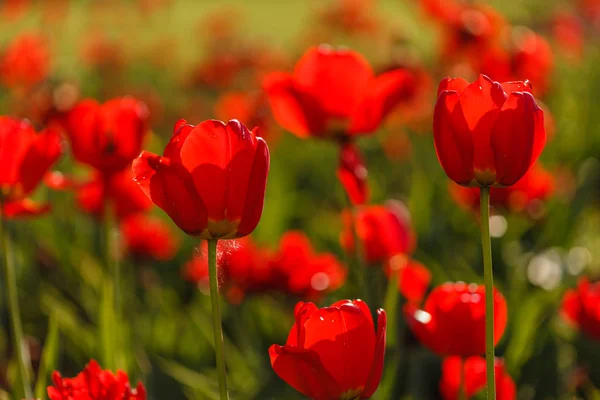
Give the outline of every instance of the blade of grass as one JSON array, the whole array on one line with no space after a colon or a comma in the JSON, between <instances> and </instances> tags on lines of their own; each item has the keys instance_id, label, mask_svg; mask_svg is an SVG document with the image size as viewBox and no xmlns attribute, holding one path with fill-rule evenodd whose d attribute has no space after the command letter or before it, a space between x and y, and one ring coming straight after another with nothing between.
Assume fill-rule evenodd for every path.
<instances>
[{"instance_id":1,"label":"blade of grass","mask_svg":"<svg viewBox=\"0 0 600 400\"><path fill-rule=\"evenodd\" d=\"M47 399L47 386L48 378L52 370L54 370L56 366L59 344L59 330L57 317L51 313L49 321L49 328L48 333L42 354L35 389L35 397L38 399Z\"/></svg>"}]
</instances>

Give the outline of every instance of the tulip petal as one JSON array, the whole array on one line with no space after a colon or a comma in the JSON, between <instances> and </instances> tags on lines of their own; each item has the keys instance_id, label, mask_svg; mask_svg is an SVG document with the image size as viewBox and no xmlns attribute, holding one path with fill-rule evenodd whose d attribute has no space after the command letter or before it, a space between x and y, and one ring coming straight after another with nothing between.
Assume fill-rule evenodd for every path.
<instances>
[{"instance_id":1,"label":"tulip petal","mask_svg":"<svg viewBox=\"0 0 600 400\"><path fill-rule=\"evenodd\" d=\"M369 64L363 56L353 51L338 49L323 45L309 49L296 64L293 74L294 83L297 90L302 93L310 94L317 102L325 113L333 117L342 118L350 117L359 106L367 92L369 83L373 77L373 73Z\"/></svg>"},{"instance_id":2,"label":"tulip petal","mask_svg":"<svg viewBox=\"0 0 600 400\"><path fill-rule=\"evenodd\" d=\"M336 381L322 365L317 352L306 349L299 349L293 346L284 346L272 345L269 349L269 353L272 367L279 377L299 392L308 397L315 400L337 400L342 392L341 388L337 385Z\"/></svg>"},{"instance_id":3,"label":"tulip petal","mask_svg":"<svg viewBox=\"0 0 600 400\"><path fill-rule=\"evenodd\" d=\"M246 189L247 191L244 195L244 206L237 232L237 237L242 237L247 235L253 231L260 220L262 213L267 182L267 178L270 162L270 156L267 144L262 138L257 138L257 145L255 151L254 158L250 172Z\"/></svg>"},{"instance_id":4,"label":"tulip petal","mask_svg":"<svg viewBox=\"0 0 600 400\"><path fill-rule=\"evenodd\" d=\"M435 106L433 121L434 137L434 142L437 155L439 161L449 178L462 185L468 185L473 179L473 146L471 134L466 130L460 130L454 129L453 114L458 105L460 98L459 93L452 91L444 91L440 95Z\"/></svg>"},{"instance_id":5,"label":"tulip petal","mask_svg":"<svg viewBox=\"0 0 600 400\"><path fill-rule=\"evenodd\" d=\"M545 143L545 131L543 127L543 114L537 105L532 95L527 92L512 92L501 110L491 132L492 138L491 142L497 174L496 179L500 185L509 186L517 182L528 170L535 161L541 152Z\"/></svg>"},{"instance_id":6,"label":"tulip petal","mask_svg":"<svg viewBox=\"0 0 600 400\"><path fill-rule=\"evenodd\" d=\"M354 205L364 205L368 200L369 194L369 190L367 178L368 174L366 166L358 149L354 144L349 143L344 145L341 149L340 154L340 163L337 172L338 178L342 184L350 201Z\"/></svg>"},{"instance_id":7,"label":"tulip petal","mask_svg":"<svg viewBox=\"0 0 600 400\"><path fill-rule=\"evenodd\" d=\"M386 342L386 335L387 317L386 312L382 309L377 310L378 318L376 341L375 347L375 351L369 376L364 388L361 398L366 399L370 398L376 391L381 379L383 371Z\"/></svg>"},{"instance_id":8,"label":"tulip petal","mask_svg":"<svg viewBox=\"0 0 600 400\"><path fill-rule=\"evenodd\" d=\"M206 208L187 173L177 164L169 162L169 159L163 158L155 154L144 151L132 164L132 169L134 173L134 179L147 196L158 206L165 211L184 232L193 235L200 235L207 225L208 221Z\"/></svg>"},{"instance_id":9,"label":"tulip petal","mask_svg":"<svg viewBox=\"0 0 600 400\"><path fill-rule=\"evenodd\" d=\"M353 134L362 133L368 133L372 132L378 128L383 120L401 101L406 99L414 93L416 88L416 84L414 75L408 71L403 69L398 69L392 71L386 72L373 78L369 84L369 89L357 110L353 114L349 129L349 133Z\"/></svg>"},{"instance_id":10,"label":"tulip petal","mask_svg":"<svg viewBox=\"0 0 600 400\"><path fill-rule=\"evenodd\" d=\"M57 161L61 153L61 139L58 131L48 129L34 137L20 165L19 180L22 185L24 194L26 195L32 192L42 179L47 170Z\"/></svg>"},{"instance_id":11,"label":"tulip petal","mask_svg":"<svg viewBox=\"0 0 600 400\"><path fill-rule=\"evenodd\" d=\"M400 269L400 276L398 281L399 289L404 297L409 301L417 303L421 301L424 297L431 280L431 272L422 264L414 260L410 260L407 265Z\"/></svg>"},{"instance_id":12,"label":"tulip petal","mask_svg":"<svg viewBox=\"0 0 600 400\"><path fill-rule=\"evenodd\" d=\"M581 303L577 294L576 290L568 290L565 294L563 298L561 310L562 315L572 324L575 325L577 324L580 318L580 314L582 310Z\"/></svg>"},{"instance_id":13,"label":"tulip petal","mask_svg":"<svg viewBox=\"0 0 600 400\"><path fill-rule=\"evenodd\" d=\"M440 83L438 87L438 91L437 93L438 97L444 91L455 91L460 95L465 89L469 84L469 82L462 78L455 78L445 77Z\"/></svg>"},{"instance_id":14,"label":"tulip petal","mask_svg":"<svg viewBox=\"0 0 600 400\"><path fill-rule=\"evenodd\" d=\"M326 120L324 115L315 100L311 99L308 95L299 93L294 87L293 77L289 74L276 72L267 76L262 84L265 91L275 119L285 129L299 137L307 137L311 135L318 135L324 133Z\"/></svg>"},{"instance_id":15,"label":"tulip petal","mask_svg":"<svg viewBox=\"0 0 600 400\"><path fill-rule=\"evenodd\" d=\"M319 356L324 367L344 391L358 389L365 385L372 365L375 347L375 334L371 317L366 315L361 308L351 302L346 301L340 305L318 309L305 323L305 336L304 347L315 351ZM358 348L362 349L359 353L354 350Z\"/></svg>"},{"instance_id":16,"label":"tulip petal","mask_svg":"<svg viewBox=\"0 0 600 400\"><path fill-rule=\"evenodd\" d=\"M477 171L495 171L493 154L490 141L492 128L499 112L506 99L506 95L499 83L493 81L483 74L478 79L466 87L460 96L460 100L453 111L452 120L454 130L462 132L470 132L473 149L473 168ZM494 182L480 182L488 185Z\"/></svg>"},{"instance_id":17,"label":"tulip petal","mask_svg":"<svg viewBox=\"0 0 600 400\"><path fill-rule=\"evenodd\" d=\"M0 117L0 185L13 185L17 183L19 179L19 166L30 144L35 138L35 134L30 124L26 121L5 117Z\"/></svg>"},{"instance_id":18,"label":"tulip petal","mask_svg":"<svg viewBox=\"0 0 600 400\"><path fill-rule=\"evenodd\" d=\"M9 219L18 218L24 218L33 217L41 215L48 213L51 209L51 205L48 203L38 203L28 198L26 198L21 200L8 202L3 205L2 214L5 217Z\"/></svg>"},{"instance_id":19,"label":"tulip petal","mask_svg":"<svg viewBox=\"0 0 600 400\"><path fill-rule=\"evenodd\" d=\"M509 95L513 92L527 92L532 93L532 87L531 83L527 80L525 81L503 82L501 85L506 94Z\"/></svg>"}]
</instances>

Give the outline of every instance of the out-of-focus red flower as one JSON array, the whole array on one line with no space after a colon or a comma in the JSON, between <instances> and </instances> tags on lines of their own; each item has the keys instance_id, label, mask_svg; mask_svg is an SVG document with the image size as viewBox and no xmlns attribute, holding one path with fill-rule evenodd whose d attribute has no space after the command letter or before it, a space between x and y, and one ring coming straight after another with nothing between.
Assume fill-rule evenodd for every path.
<instances>
[{"instance_id":1,"label":"out-of-focus red flower","mask_svg":"<svg viewBox=\"0 0 600 400\"><path fill-rule=\"evenodd\" d=\"M384 205L365 206L358 209L355 216L356 226L356 233L361 242L360 247L366 261L370 264L381 264L386 262L392 257L399 254L407 254L412 252L416 244L416 236L411 225L410 214L401 202L391 201ZM352 214L347 211L343 214L344 229L341 234L340 241L343 248L348 252L352 252L355 246L354 239Z\"/></svg>"},{"instance_id":2,"label":"out-of-focus red flower","mask_svg":"<svg viewBox=\"0 0 600 400\"><path fill-rule=\"evenodd\" d=\"M6 217L33 216L48 211L50 206L37 204L25 198L39 185L48 169L59 159L61 152L60 134L52 128L37 134L28 121L15 119L7 117L0 117L0 199L3 207L2 214Z\"/></svg>"},{"instance_id":3,"label":"out-of-focus red flower","mask_svg":"<svg viewBox=\"0 0 600 400\"><path fill-rule=\"evenodd\" d=\"M329 30L346 35L372 35L376 33L380 30L381 24L378 18L373 14L374 0L336 0L327 4L326 8L321 9L317 15L317 24Z\"/></svg>"},{"instance_id":4,"label":"out-of-focus red flower","mask_svg":"<svg viewBox=\"0 0 600 400\"><path fill-rule=\"evenodd\" d=\"M402 69L391 71L375 76L367 60L358 53L350 50L336 49L323 45L309 49L297 63L292 74L281 72L272 73L265 78L264 85L275 118L281 126L299 137L313 136L317 137L344 138L370 133L376 130L382 121L396 105L415 90L412 74Z\"/></svg>"},{"instance_id":5,"label":"out-of-focus red flower","mask_svg":"<svg viewBox=\"0 0 600 400\"><path fill-rule=\"evenodd\" d=\"M272 146L274 141L278 138L280 131L275 127L270 115L266 98L263 92L253 92L249 93L239 92L227 92L220 97L217 102L214 109L215 115L217 119L225 121L229 120L233 118L237 119L247 126L254 126L258 128L263 138Z\"/></svg>"},{"instance_id":6,"label":"out-of-focus red flower","mask_svg":"<svg viewBox=\"0 0 600 400\"><path fill-rule=\"evenodd\" d=\"M492 206L502 208L516 213L528 211L532 217L540 216L539 210L541 203L553 195L555 188L555 184L553 175L536 163L519 181L513 185L505 188L491 188L490 193L490 202ZM468 188L452 183L450 187L450 193L456 202L472 210L479 211L480 191L478 188Z\"/></svg>"},{"instance_id":7,"label":"out-of-focus red flower","mask_svg":"<svg viewBox=\"0 0 600 400\"><path fill-rule=\"evenodd\" d=\"M453 0L419 0L421 7L427 15L441 22L449 22L454 20L461 10L461 6L457 2Z\"/></svg>"},{"instance_id":8,"label":"out-of-focus red flower","mask_svg":"<svg viewBox=\"0 0 600 400\"><path fill-rule=\"evenodd\" d=\"M25 14L28 10L31 5L31 0L5 0L0 7L0 16L7 19L11 20L15 20L19 18Z\"/></svg>"},{"instance_id":9,"label":"out-of-focus red flower","mask_svg":"<svg viewBox=\"0 0 600 400\"><path fill-rule=\"evenodd\" d=\"M275 372L287 383L302 394L315 400L362 399L369 399L376 390L382 375L386 337L386 315L384 310L378 309L377 333L368 306L360 300L342 300L329 307L319 309L312 303L297 303L295 310L295 323L284 346L272 345L269 350L272 366Z\"/></svg>"},{"instance_id":10,"label":"out-of-focus red flower","mask_svg":"<svg viewBox=\"0 0 600 400\"><path fill-rule=\"evenodd\" d=\"M433 128L434 132L434 140L437 156L448 177L463 186L494 186L499 187L513 185L525 174L541 154L546 141L546 135L543 120L543 113L536 103L531 91L531 87L527 81L498 83L481 74L476 81L470 84L462 78L447 78L441 81L438 91L439 95L435 108Z\"/></svg>"},{"instance_id":11,"label":"out-of-focus red flower","mask_svg":"<svg viewBox=\"0 0 600 400\"><path fill-rule=\"evenodd\" d=\"M526 80L530 81L533 92L537 96L541 96L547 92L551 73L553 68L553 53L548 41L528 28L512 28L508 50L498 46L485 49L479 56L481 61L479 70L493 79L499 81Z\"/></svg>"},{"instance_id":12,"label":"out-of-focus red flower","mask_svg":"<svg viewBox=\"0 0 600 400\"><path fill-rule=\"evenodd\" d=\"M138 156L142 148L144 138L148 132L147 122L148 112L146 105L131 97L114 98L103 104L98 104L94 99L83 100L72 109L67 118L67 134L70 141L73 155L77 161L87 164L104 173L113 173L127 168L134 158Z\"/></svg>"},{"instance_id":13,"label":"out-of-focus red flower","mask_svg":"<svg viewBox=\"0 0 600 400\"><path fill-rule=\"evenodd\" d=\"M129 378L125 372L119 371L115 374L108 370L103 370L95 360L91 360L86 366L85 369L73 378L63 378L58 371L54 371L52 375L53 386L49 386L47 390L50 400L146 400L146 392L142 382L138 383L136 388L132 388L129 382Z\"/></svg>"},{"instance_id":14,"label":"out-of-focus red flower","mask_svg":"<svg viewBox=\"0 0 600 400\"><path fill-rule=\"evenodd\" d=\"M175 255L178 245L178 241L169 228L161 219L143 214L136 214L128 217L122 221L120 226L123 237L126 252L136 257L150 257L159 260L169 260Z\"/></svg>"},{"instance_id":15,"label":"out-of-focus red flower","mask_svg":"<svg viewBox=\"0 0 600 400\"><path fill-rule=\"evenodd\" d=\"M482 285L459 283L447 283L437 287L429 295L422 310L411 304L407 304L404 309L405 315L410 328L424 346L443 356L450 355L457 355L465 357L485 354L485 289ZM495 344L499 341L503 334L507 323L507 308L506 301L500 292L494 289L494 332Z\"/></svg>"},{"instance_id":16,"label":"out-of-focus red flower","mask_svg":"<svg viewBox=\"0 0 600 400\"><path fill-rule=\"evenodd\" d=\"M190 125L183 119L176 123L173 135L162 156L144 151L133 163L135 180L150 199L167 213L184 232L205 239L217 238L228 239L246 236L254 230L260 219L262 213L269 163L269 152L266 142L257 135L257 130L250 131L236 119L225 123L215 120L209 120L195 126Z\"/></svg>"},{"instance_id":17,"label":"out-of-focus red flower","mask_svg":"<svg viewBox=\"0 0 600 400\"><path fill-rule=\"evenodd\" d=\"M561 310L564 318L572 324L580 329L584 334L593 339L600 341L600 283L591 283L587 277L583 277L579 281L577 288L568 290L563 297Z\"/></svg>"},{"instance_id":18,"label":"out-of-focus red flower","mask_svg":"<svg viewBox=\"0 0 600 400\"><path fill-rule=\"evenodd\" d=\"M351 143L347 143L342 146L340 154L340 164L337 171L338 178L343 186L351 203L355 205L362 205L368 202L370 193L367 180L368 174L367 168L357 147Z\"/></svg>"},{"instance_id":19,"label":"out-of-focus red flower","mask_svg":"<svg viewBox=\"0 0 600 400\"><path fill-rule=\"evenodd\" d=\"M133 180L134 176L130 168L107 176L98 172L94 173L91 180L82 184L75 183L76 198L79 205L84 211L91 214L100 219L104 217L106 211L106 207L111 207L111 212L120 220L132 215L149 210L152 204L144 193Z\"/></svg>"},{"instance_id":20,"label":"out-of-focus red flower","mask_svg":"<svg viewBox=\"0 0 600 400\"><path fill-rule=\"evenodd\" d=\"M394 274L398 274L398 288L401 294L411 303L420 303L424 297L431 281L431 273L427 267L421 263L412 259L408 256L403 254L396 254L388 260L385 266L385 272L389 279Z\"/></svg>"},{"instance_id":21,"label":"out-of-focus red flower","mask_svg":"<svg viewBox=\"0 0 600 400\"><path fill-rule=\"evenodd\" d=\"M273 270L285 279L285 291L305 299L317 299L323 294L337 289L343 285L346 277L346 270L332 254L328 253L316 254L309 240L303 233L296 231L289 231L284 234L280 241L278 251L272 255L270 262Z\"/></svg>"},{"instance_id":22,"label":"out-of-focus red flower","mask_svg":"<svg viewBox=\"0 0 600 400\"><path fill-rule=\"evenodd\" d=\"M440 382L440 391L444 400L456 400L460 399L459 393L461 381L461 375L464 376L464 387L466 399L470 398L486 387L486 359L480 356L472 356L465 359L458 356L451 356L445 358L442 365L442 378ZM501 358L495 358L495 365L496 400L516 400L516 385L506 370L504 362ZM465 372L461 374L461 367Z\"/></svg>"},{"instance_id":23,"label":"out-of-focus red flower","mask_svg":"<svg viewBox=\"0 0 600 400\"><path fill-rule=\"evenodd\" d=\"M584 34L582 22L577 15L562 11L564 12L557 12L552 22L552 28L554 40L560 48L562 53L566 55L575 61L580 61L583 55L584 47Z\"/></svg>"},{"instance_id":24,"label":"out-of-focus red flower","mask_svg":"<svg viewBox=\"0 0 600 400\"><path fill-rule=\"evenodd\" d=\"M0 57L0 79L5 86L10 87L30 87L46 79L49 74L51 58L50 53L46 39L38 34L30 33L24 33L17 37L5 48Z\"/></svg>"},{"instance_id":25,"label":"out-of-focus red flower","mask_svg":"<svg viewBox=\"0 0 600 400\"><path fill-rule=\"evenodd\" d=\"M119 71L126 65L126 59L124 50L118 41L109 39L104 32L92 32L86 39L81 49L81 57L85 64L92 67L112 71Z\"/></svg>"}]
</instances>

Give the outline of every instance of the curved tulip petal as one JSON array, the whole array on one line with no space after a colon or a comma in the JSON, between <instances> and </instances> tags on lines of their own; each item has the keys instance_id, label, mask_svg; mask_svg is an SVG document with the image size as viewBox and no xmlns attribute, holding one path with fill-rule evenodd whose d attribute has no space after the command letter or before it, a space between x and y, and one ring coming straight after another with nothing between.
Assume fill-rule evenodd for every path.
<instances>
[{"instance_id":1,"label":"curved tulip petal","mask_svg":"<svg viewBox=\"0 0 600 400\"><path fill-rule=\"evenodd\" d=\"M568 290L563 297L561 311L563 316L572 324L576 324L580 317L581 309L581 303L577 294L575 290Z\"/></svg>"},{"instance_id":2,"label":"curved tulip petal","mask_svg":"<svg viewBox=\"0 0 600 400\"><path fill-rule=\"evenodd\" d=\"M47 130L35 136L21 163L19 173L24 195L31 193L43 178L47 170L57 161L61 154L61 140L59 132L52 129Z\"/></svg>"},{"instance_id":3,"label":"curved tulip petal","mask_svg":"<svg viewBox=\"0 0 600 400\"><path fill-rule=\"evenodd\" d=\"M353 51L338 49L323 45L309 49L296 64L293 74L295 87L299 92L311 94L324 112L333 117L341 118L351 116L352 112L359 107L361 101L367 92L369 83L374 75L370 66L365 58Z\"/></svg>"},{"instance_id":4,"label":"curved tulip petal","mask_svg":"<svg viewBox=\"0 0 600 400\"><path fill-rule=\"evenodd\" d=\"M2 214L5 217L9 219L18 218L25 218L39 216L48 213L51 209L51 205L48 203L38 203L28 198L15 201L9 201L3 205Z\"/></svg>"},{"instance_id":5,"label":"curved tulip petal","mask_svg":"<svg viewBox=\"0 0 600 400\"><path fill-rule=\"evenodd\" d=\"M261 138L257 138L257 144L253 163L251 168L247 186L247 193L245 193L245 202L237 232L237 236L242 237L252 232L258 224L262 213L266 189L267 177L270 164L270 156L268 148L265 141Z\"/></svg>"},{"instance_id":6,"label":"curved tulip petal","mask_svg":"<svg viewBox=\"0 0 600 400\"><path fill-rule=\"evenodd\" d=\"M370 373L361 396L362 399L369 399L376 391L382 376L383 371L386 341L386 337L387 317L386 312L382 309L377 310L378 318L375 352Z\"/></svg>"},{"instance_id":7,"label":"curved tulip petal","mask_svg":"<svg viewBox=\"0 0 600 400\"><path fill-rule=\"evenodd\" d=\"M400 276L398 282L399 290L408 301L416 303L420 302L423 299L431 281L431 272L422 264L411 259L404 268L400 269Z\"/></svg>"},{"instance_id":8,"label":"curved tulip petal","mask_svg":"<svg viewBox=\"0 0 600 400\"><path fill-rule=\"evenodd\" d=\"M199 235L206 229L208 222L208 217L206 209L191 180L185 171L180 171L178 164L170 163L168 159L159 156L155 154L144 151L133 163L134 180L149 198L169 215L173 220L184 232L194 235Z\"/></svg>"},{"instance_id":9,"label":"curved tulip petal","mask_svg":"<svg viewBox=\"0 0 600 400\"><path fill-rule=\"evenodd\" d=\"M460 95L465 89L469 84L465 79L461 78L455 78L445 77L440 83L438 87L438 91L437 93L438 97L442 92L447 91L455 91Z\"/></svg>"},{"instance_id":10,"label":"curved tulip petal","mask_svg":"<svg viewBox=\"0 0 600 400\"><path fill-rule=\"evenodd\" d=\"M502 108L491 131L491 147L496 168L496 179L499 184L505 186L513 185L527 172L535 160L534 150L540 152L545 142L545 132L543 128L543 123L538 125L536 119L541 118L541 111L530 93L524 92L512 92Z\"/></svg>"},{"instance_id":11,"label":"curved tulip petal","mask_svg":"<svg viewBox=\"0 0 600 400\"><path fill-rule=\"evenodd\" d=\"M453 91L445 91L440 94L435 107L433 120L434 128L434 142L437 156L440 163L448 176L456 182L462 185L469 185L474 179L473 169L474 149L471 135L468 130L462 129L455 129L454 115L460 101L460 97L458 93Z\"/></svg>"},{"instance_id":12,"label":"curved tulip petal","mask_svg":"<svg viewBox=\"0 0 600 400\"><path fill-rule=\"evenodd\" d=\"M360 205L364 204L368 201L369 193L369 189L367 179L368 173L364 162L357 147L353 144L346 144L341 148L340 155L340 163L337 171L337 175L342 184L351 203L355 205Z\"/></svg>"},{"instance_id":13,"label":"curved tulip petal","mask_svg":"<svg viewBox=\"0 0 600 400\"><path fill-rule=\"evenodd\" d=\"M521 81L505 82L501 83L501 85L506 94L509 95L513 92L527 92L532 93L532 87L531 83L527 80L525 81Z\"/></svg>"}]
</instances>

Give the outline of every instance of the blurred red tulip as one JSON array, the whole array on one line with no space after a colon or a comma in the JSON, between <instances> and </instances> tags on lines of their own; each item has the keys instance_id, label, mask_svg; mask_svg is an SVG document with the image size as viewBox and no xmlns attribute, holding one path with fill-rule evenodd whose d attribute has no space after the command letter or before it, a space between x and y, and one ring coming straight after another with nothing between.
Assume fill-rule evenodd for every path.
<instances>
[{"instance_id":1,"label":"blurred red tulip","mask_svg":"<svg viewBox=\"0 0 600 400\"><path fill-rule=\"evenodd\" d=\"M303 299L316 300L324 294L335 290L342 286L346 277L346 270L332 254L328 253L316 254L309 240L302 232L290 231L284 234L280 241L278 251L271 256L271 268L279 275L285 277L285 286L284 290Z\"/></svg>"},{"instance_id":2,"label":"blurred red tulip","mask_svg":"<svg viewBox=\"0 0 600 400\"><path fill-rule=\"evenodd\" d=\"M415 90L412 75L407 71L399 69L375 76L367 60L358 53L350 50L336 49L323 45L309 49L297 63L293 73L275 72L265 78L264 85L275 118L281 126L299 137L320 137L341 138L370 133L376 130L387 115L404 97L408 96Z\"/></svg>"},{"instance_id":3,"label":"blurred red tulip","mask_svg":"<svg viewBox=\"0 0 600 400\"><path fill-rule=\"evenodd\" d=\"M21 17L26 14L29 9L31 5L31 0L5 0L0 6L0 16L7 19L11 20L15 20Z\"/></svg>"},{"instance_id":4,"label":"blurred red tulip","mask_svg":"<svg viewBox=\"0 0 600 400\"><path fill-rule=\"evenodd\" d=\"M372 35L378 32L382 25L381 21L374 15L372 11L375 5L373 0L339 0L330 2L318 13L316 22L321 26L333 31L332 33L339 33L347 35Z\"/></svg>"},{"instance_id":5,"label":"blurred red tulip","mask_svg":"<svg viewBox=\"0 0 600 400\"><path fill-rule=\"evenodd\" d=\"M383 370L386 335L386 315L384 310L378 309L377 333L367 304L359 300L342 300L329 307L319 309L312 303L297 303L295 310L295 323L284 346L272 345L269 350L272 367L279 376L291 386L302 394L315 400L362 399L369 399L377 389Z\"/></svg>"},{"instance_id":6,"label":"blurred red tulip","mask_svg":"<svg viewBox=\"0 0 600 400\"><path fill-rule=\"evenodd\" d=\"M513 185L527 172L542 152L546 139L542 112L531 93L531 88L528 82L494 82L483 74L476 81L470 84L462 78L442 80L438 90L439 95L434 112L434 139L437 156L447 175L456 182L464 186L494 186L499 187Z\"/></svg>"},{"instance_id":7,"label":"blurred red tulip","mask_svg":"<svg viewBox=\"0 0 600 400\"><path fill-rule=\"evenodd\" d=\"M465 400L471 398L486 387L486 359L480 356L472 356L465 359L458 356L451 356L445 358L442 365L442 378L440 382L440 391L444 400L460 400L459 391L461 380L461 375L464 376L464 388L466 397ZM503 360L499 358L495 358L495 365L496 400L516 400L516 385L506 370Z\"/></svg>"},{"instance_id":8,"label":"blurred red tulip","mask_svg":"<svg viewBox=\"0 0 600 400\"><path fill-rule=\"evenodd\" d=\"M227 124L216 120L208 120L196 126L188 125L184 119L176 123L173 135L162 156L144 151L133 163L135 180L150 199L167 213L184 232L205 239L228 239L246 236L254 230L260 219L262 213L269 163L269 152L266 142L256 135L258 130L250 131L237 120L230 120Z\"/></svg>"},{"instance_id":9,"label":"blurred red tulip","mask_svg":"<svg viewBox=\"0 0 600 400\"><path fill-rule=\"evenodd\" d=\"M159 260L169 260L175 255L178 245L178 241L169 228L161 219L143 214L136 214L128 217L123 220L120 225L126 252L138 258L150 257Z\"/></svg>"},{"instance_id":10,"label":"blurred red tulip","mask_svg":"<svg viewBox=\"0 0 600 400\"><path fill-rule=\"evenodd\" d=\"M505 188L491 188L490 195L490 202L492 206L502 208L516 213L528 211L532 217L536 217L540 216L539 209L540 204L553 195L555 188L554 176L549 172L541 167L538 163L533 166L522 178L513 185ZM468 188L452 183L450 187L450 193L456 202L472 210L479 211L480 196L480 192L478 188Z\"/></svg>"},{"instance_id":11,"label":"blurred red tulip","mask_svg":"<svg viewBox=\"0 0 600 400\"><path fill-rule=\"evenodd\" d=\"M100 366L95 360L91 360L86 366L85 369L74 378L63 378L58 371L54 371L52 375L53 386L49 386L47 390L48 394L50 400L146 400L146 391L141 381L135 389L131 387L128 376L125 372L119 371L115 374L108 370L102 370Z\"/></svg>"},{"instance_id":12,"label":"blurred red tulip","mask_svg":"<svg viewBox=\"0 0 600 400\"><path fill-rule=\"evenodd\" d=\"M358 208L356 212L356 234L360 240L360 247L364 257L368 264L381 264L386 262L395 255L412 253L416 244L416 235L411 226L410 214L404 205L399 202L391 201L384 205L375 205ZM348 252L354 251L353 215L347 210L343 215L344 229L340 236L340 241L343 248Z\"/></svg>"},{"instance_id":13,"label":"blurred red tulip","mask_svg":"<svg viewBox=\"0 0 600 400\"><path fill-rule=\"evenodd\" d=\"M595 340L600 341L600 283L591 283L587 277L580 278L577 288L569 290L565 293L562 302L562 314L565 319L580 329L587 336Z\"/></svg>"},{"instance_id":14,"label":"blurred red tulip","mask_svg":"<svg viewBox=\"0 0 600 400\"><path fill-rule=\"evenodd\" d=\"M577 15L567 12L557 12L552 22L553 38L565 55L576 61L580 61L583 55L584 47L584 32L581 19Z\"/></svg>"},{"instance_id":15,"label":"blurred red tulip","mask_svg":"<svg viewBox=\"0 0 600 400\"><path fill-rule=\"evenodd\" d=\"M4 208L1 213L7 217L30 216L49 211L49 206L36 204L30 200L25 200L25 197L32 193L41 181L48 170L58 159L61 153L61 141L59 133L55 130L49 129L37 134L31 125L25 120L20 120L7 117L0 117L0 202Z\"/></svg>"},{"instance_id":16,"label":"blurred red tulip","mask_svg":"<svg viewBox=\"0 0 600 400\"><path fill-rule=\"evenodd\" d=\"M485 289L483 285L459 283L447 283L437 287L429 295L422 310L411 304L407 304L404 310L407 321L412 331L423 344L434 352L443 356L450 355L457 355L465 357L485 354ZM499 341L503 334L507 323L507 308L506 301L500 292L494 289L494 330L495 344Z\"/></svg>"},{"instance_id":17,"label":"blurred red tulip","mask_svg":"<svg viewBox=\"0 0 600 400\"><path fill-rule=\"evenodd\" d=\"M389 259L385 267L386 274L389 278L394 274L398 274L398 288L401 294L411 303L420 303L424 297L430 284L432 275L425 265L405 255L397 254Z\"/></svg>"},{"instance_id":18,"label":"blurred red tulip","mask_svg":"<svg viewBox=\"0 0 600 400\"><path fill-rule=\"evenodd\" d=\"M47 78L50 72L50 63L51 59L50 52L45 38L33 33L24 33L14 39L2 53L0 57L0 80L6 87L30 87L42 81Z\"/></svg>"},{"instance_id":19,"label":"blurred red tulip","mask_svg":"<svg viewBox=\"0 0 600 400\"><path fill-rule=\"evenodd\" d=\"M367 180L368 172L359 150L353 143L347 143L342 146L340 154L340 164L337 171L338 178L342 184L347 194L349 201L354 205L363 205L368 202L370 193Z\"/></svg>"},{"instance_id":20,"label":"blurred red tulip","mask_svg":"<svg viewBox=\"0 0 600 400\"><path fill-rule=\"evenodd\" d=\"M83 184L76 184L75 188L77 201L80 207L86 212L91 214L100 219L104 218L108 206L111 208L110 212L115 214L116 218L120 220L132 215L149 210L152 204L141 189L137 186L133 180L133 173L129 168L122 171L108 176L95 172L91 180Z\"/></svg>"},{"instance_id":21,"label":"blurred red tulip","mask_svg":"<svg viewBox=\"0 0 600 400\"><path fill-rule=\"evenodd\" d=\"M67 118L67 134L70 141L73 155L76 160L89 165L104 173L109 174L122 170L128 167L133 159L138 156L142 148L143 142L148 130L147 124L148 112L146 105L131 97L115 98L101 105L90 99L82 101L71 110Z\"/></svg>"}]
</instances>

